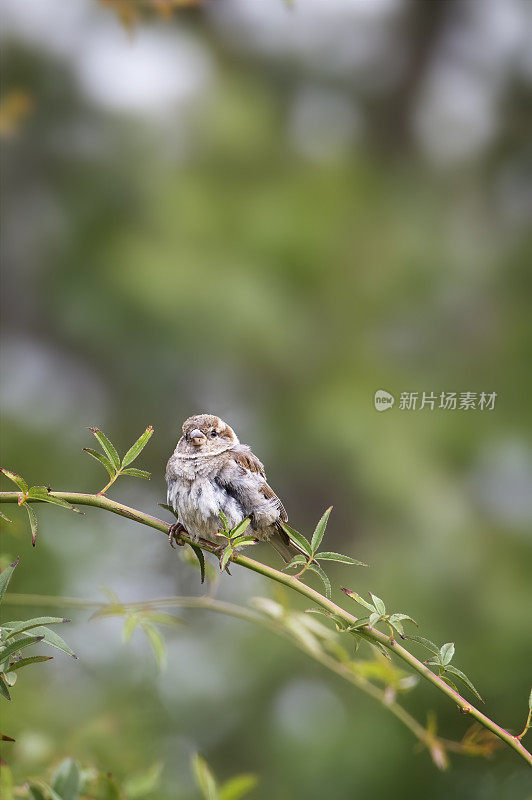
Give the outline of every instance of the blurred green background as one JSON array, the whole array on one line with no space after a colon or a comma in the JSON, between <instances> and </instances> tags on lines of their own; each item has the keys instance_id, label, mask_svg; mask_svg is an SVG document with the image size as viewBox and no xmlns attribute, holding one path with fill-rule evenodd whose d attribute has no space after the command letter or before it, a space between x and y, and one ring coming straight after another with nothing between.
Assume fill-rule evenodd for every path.
<instances>
[{"instance_id":1,"label":"blurred green background","mask_svg":"<svg viewBox=\"0 0 532 800\"><path fill-rule=\"evenodd\" d=\"M64 490L97 491L104 483L104 472L80 450L93 444L87 425L98 425L124 451L149 423L157 431L138 463L153 472L151 483L124 479L110 495L153 514L165 497L164 466L188 414L217 412L259 453L295 527L308 534L325 507L333 504L326 549L343 551L370 563L370 570L330 567L334 583L377 593L393 607L409 612L435 642L455 641L457 661L487 699L486 712L510 730L523 727L531 678L530 596L532 508L530 259L527 103L532 75L529 1L411 2L404 0L249 0L215 0L165 17L163 3L38 0L2 0L3 241L2 463L35 483ZM121 778L163 759L161 798L197 798L189 770L189 755L199 748L221 778L249 770L261 777L256 799L295 800L402 797L436 800L522 800L532 795L531 774L512 751L501 750L489 761L454 756L451 770L440 774L410 736L386 711L279 639L238 621L190 611L188 628L165 632L169 668L160 676L146 641L137 633L128 647L121 642L119 620L88 621L89 613L64 611L75 621L62 633L79 655L27 670L2 708L2 727L18 741L2 749L19 783L68 754ZM22 556L11 590L99 599L108 585L125 601L201 592L197 574L145 528L91 509L80 519L48 506L39 510L40 538L33 551L23 512L1 530L4 560ZM494 410L400 410L402 392L497 392ZM431 686L419 686L403 702L421 720L434 709L442 735L460 739L468 723ZM261 579L237 568L216 587L217 596L239 602L272 591ZM393 409L378 414L372 400L378 388L396 397Z\"/></svg>"}]
</instances>

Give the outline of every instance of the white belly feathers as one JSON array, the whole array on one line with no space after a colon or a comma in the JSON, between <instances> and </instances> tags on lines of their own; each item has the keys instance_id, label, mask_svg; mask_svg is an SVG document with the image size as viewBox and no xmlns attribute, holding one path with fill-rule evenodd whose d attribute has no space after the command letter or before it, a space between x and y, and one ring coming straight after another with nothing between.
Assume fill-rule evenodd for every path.
<instances>
[{"instance_id":1,"label":"white belly feathers","mask_svg":"<svg viewBox=\"0 0 532 800\"><path fill-rule=\"evenodd\" d=\"M216 532L221 529L222 523L219 514L221 510L228 519L229 528L233 528L242 521L245 515L240 504L211 478L206 476L190 481L182 480L173 482L168 488L168 504L172 505L178 515L179 520L194 539L201 537L210 539L214 541Z\"/></svg>"}]
</instances>

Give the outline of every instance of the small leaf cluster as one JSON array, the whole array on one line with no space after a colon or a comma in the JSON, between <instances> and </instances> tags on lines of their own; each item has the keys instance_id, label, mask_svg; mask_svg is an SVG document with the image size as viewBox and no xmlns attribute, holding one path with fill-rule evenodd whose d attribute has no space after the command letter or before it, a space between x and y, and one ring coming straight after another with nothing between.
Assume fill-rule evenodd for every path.
<instances>
[{"instance_id":1,"label":"small leaf cluster","mask_svg":"<svg viewBox=\"0 0 532 800\"><path fill-rule=\"evenodd\" d=\"M91 619L96 619L114 616L124 616L124 624L122 636L125 643L129 642L137 628L143 631L150 643L159 669L164 670L166 666L166 649L164 640L156 626L161 625L173 626L185 624L180 618L148 607L132 607L123 603L112 589L106 588L105 593L109 599L109 603L103 604L101 608L92 615Z\"/></svg>"},{"instance_id":2,"label":"small leaf cluster","mask_svg":"<svg viewBox=\"0 0 532 800\"><path fill-rule=\"evenodd\" d=\"M3 766L0 787L2 800L12 800L16 797L24 797L30 800L140 800L148 795L152 796L160 788L163 762L156 762L143 772L131 775L120 785L110 773L100 771L92 767L84 768L74 759L68 758L62 761L52 774L50 779L31 778L22 786L14 786L11 772L7 766Z\"/></svg>"},{"instance_id":3,"label":"small leaf cluster","mask_svg":"<svg viewBox=\"0 0 532 800\"><path fill-rule=\"evenodd\" d=\"M226 516L221 510L219 514L222 524L222 529L215 535L227 538L227 543L220 556L220 570L224 570L235 551L239 547L252 545L258 543L258 539L244 534L251 521L249 517L245 518L231 530Z\"/></svg>"},{"instance_id":4,"label":"small leaf cluster","mask_svg":"<svg viewBox=\"0 0 532 800\"><path fill-rule=\"evenodd\" d=\"M26 620L16 620L3 623L0 627L0 694L7 700L11 699L9 690L16 682L19 670L32 664L50 660L52 656L32 655L27 657L22 651L31 646L40 642L56 648L75 658L75 654L59 635L46 626L67 623L71 620L61 617L44 616ZM0 573L0 604L19 560L19 558Z\"/></svg>"},{"instance_id":5,"label":"small leaf cluster","mask_svg":"<svg viewBox=\"0 0 532 800\"><path fill-rule=\"evenodd\" d=\"M121 459L115 447L110 440L102 431L95 427L89 428L102 448L103 454L91 448L82 449L103 465L110 477L108 484L98 494L104 494L120 475L150 479L150 473L144 470L129 467L142 451L154 432L153 426L149 426L142 434Z\"/></svg>"},{"instance_id":6,"label":"small leaf cluster","mask_svg":"<svg viewBox=\"0 0 532 800\"><path fill-rule=\"evenodd\" d=\"M400 612L389 614L386 611L386 606L382 599L369 592L372 602L367 601L354 591L346 588L342 587L342 591L351 598L368 610L370 614L357 620L356 624L349 627L350 631L367 625L374 627L380 622L384 622L389 628L392 639L393 639L395 630L402 639L406 639L404 631L403 622L407 621L412 623L417 626L417 622L408 615Z\"/></svg>"},{"instance_id":7,"label":"small leaf cluster","mask_svg":"<svg viewBox=\"0 0 532 800\"><path fill-rule=\"evenodd\" d=\"M424 662L428 665L437 667L439 677L446 681L456 692L458 689L453 681L453 677L462 681L476 697L479 701L484 702L480 694L465 673L450 663L455 655L455 647L454 643L450 642L444 644L440 647L425 637L412 635L407 638L421 645L432 654L432 658Z\"/></svg>"},{"instance_id":8,"label":"small leaf cluster","mask_svg":"<svg viewBox=\"0 0 532 800\"><path fill-rule=\"evenodd\" d=\"M42 486L37 486L29 487L26 481L18 474L4 468L0 468L0 472L6 477L17 485L21 493L17 505L24 506L28 514L29 518L32 537L32 545L35 546L38 526L37 517L33 508L26 501L33 500L50 503L75 512L80 514L84 513L75 507L61 498L54 495L51 491L50 487ZM0 512L0 515L4 521L11 522L9 518Z\"/></svg>"},{"instance_id":9,"label":"small leaf cluster","mask_svg":"<svg viewBox=\"0 0 532 800\"><path fill-rule=\"evenodd\" d=\"M196 782L202 794L203 800L240 800L244 797L257 786L258 780L255 775L248 773L241 774L229 779L220 785L206 761L200 754L195 754L192 758L192 767Z\"/></svg>"},{"instance_id":10,"label":"small leaf cluster","mask_svg":"<svg viewBox=\"0 0 532 800\"><path fill-rule=\"evenodd\" d=\"M318 574L324 585L327 598L331 598L331 582L318 561L334 561L345 564L363 566L368 565L349 556L334 552L325 551L319 552L319 548L322 542L329 517L332 510L332 505L324 513L317 524L310 542L299 532L292 528L288 524L281 522L281 527L302 552L294 556L285 569L299 566L303 567L294 577L299 578L305 571L310 570Z\"/></svg>"}]
</instances>

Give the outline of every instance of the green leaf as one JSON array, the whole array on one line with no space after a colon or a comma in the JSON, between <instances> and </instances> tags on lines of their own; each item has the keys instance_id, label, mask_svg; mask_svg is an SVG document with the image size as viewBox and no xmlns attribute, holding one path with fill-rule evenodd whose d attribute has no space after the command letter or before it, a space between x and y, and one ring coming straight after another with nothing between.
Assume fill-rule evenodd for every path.
<instances>
[{"instance_id":1,"label":"green leaf","mask_svg":"<svg viewBox=\"0 0 532 800\"><path fill-rule=\"evenodd\" d=\"M325 617L330 618L335 615L333 615L333 613L319 607L314 607L306 609L305 608L305 613L312 614L320 615Z\"/></svg>"},{"instance_id":2,"label":"green leaf","mask_svg":"<svg viewBox=\"0 0 532 800\"><path fill-rule=\"evenodd\" d=\"M201 548L193 544L189 545L197 557L199 563L201 578L201 582L203 585L205 578L205 558L203 552Z\"/></svg>"},{"instance_id":3,"label":"green leaf","mask_svg":"<svg viewBox=\"0 0 532 800\"><path fill-rule=\"evenodd\" d=\"M29 489L28 495L28 499L37 499L41 501L57 505L80 514L83 514L80 510L61 498L57 497L50 493L51 490L45 486L34 486Z\"/></svg>"},{"instance_id":4,"label":"green leaf","mask_svg":"<svg viewBox=\"0 0 532 800\"><path fill-rule=\"evenodd\" d=\"M2 695L5 699L10 700L12 700L11 699L7 684L4 677L3 673L0 673L0 695Z\"/></svg>"},{"instance_id":5,"label":"green leaf","mask_svg":"<svg viewBox=\"0 0 532 800\"><path fill-rule=\"evenodd\" d=\"M43 781L40 781L40 783L44 788L48 796L48 800L64 800L53 788Z\"/></svg>"},{"instance_id":6,"label":"green leaf","mask_svg":"<svg viewBox=\"0 0 532 800\"><path fill-rule=\"evenodd\" d=\"M369 617L369 625L373 627L374 626L381 620L382 614L378 611L374 611L376 612L371 613Z\"/></svg>"},{"instance_id":7,"label":"green leaf","mask_svg":"<svg viewBox=\"0 0 532 800\"><path fill-rule=\"evenodd\" d=\"M348 629L348 624L340 615L317 608L312 608L310 609L306 609L306 613L318 614L324 616L334 622L335 626L337 630L344 631Z\"/></svg>"},{"instance_id":8,"label":"green leaf","mask_svg":"<svg viewBox=\"0 0 532 800\"><path fill-rule=\"evenodd\" d=\"M292 558L290 562L282 569L285 571L290 568L308 563L308 559L304 556L298 554Z\"/></svg>"},{"instance_id":9,"label":"green leaf","mask_svg":"<svg viewBox=\"0 0 532 800\"><path fill-rule=\"evenodd\" d=\"M314 607L306 609L304 613L317 615L326 617L326 618L336 622L339 621L347 628L347 624L340 615L334 613L318 607Z\"/></svg>"},{"instance_id":10,"label":"green leaf","mask_svg":"<svg viewBox=\"0 0 532 800\"><path fill-rule=\"evenodd\" d=\"M358 603L363 606L371 612L375 612L376 608L371 604L366 601L357 593L353 590L348 589L344 587L341 587L341 590L349 597L353 599Z\"/></svg>"},{"instance_id":11,"label":"green leaf","mask_svg":"<svg viewBox=\"0 0 532 800\"><path fill-rule=\"evenodd\" d=\"M404 629L402 623L399 619L394 619L393 621L391 616L388 621L391 626L396 630L403 639L405 638Z\"/></svg>"},{"instance_id":12,"label":"green leaf","mask_svg":"<svg viewBox=\"0 0 532 800\"><path fill-rule=\"evenodd\" d=\"M332 505L324 513L320 519L316 527L312 537L311 544L311 549L314 554L317 551L322 541L325 531L329 516L332 510Z\"/></svg>"},{"instance_id":13,"label":"green leaf","mask_svg":"<svg viewBox=\"0 0 532 800\"><path fill-rule=\"evenodd\" d=\"M54 659L50 656L30 656L32 657L23 658L9 666L10 671L13 672L29 665L33 663L43 662Z\"/></svg>"},{"instance_id":14,"label":"green leaf","mask_svg":"<svg viewBox=\"0 0 532 800\"><path fill-rule=\"evenodd\" d=\"M314 635L304 623L296 614L291 614L285 622L285 626L295 637L304 648L316 656L318 656L323 653L320 643Z\"/></svg>"},{"instance_id":15,"label":"green leaf","mask_svg":"<svg viewBox=\"0 0 532 800\"><path fill-rule=\"evenodd\" d=\"M135 460L146 445L153 434L154 430L152 426L149 426L139 438L126 453L122 461L122 466L125 467Z\"/></svg>"},{"instance_id":16,"label":"green leaf","mask_svg":"<svg viewBox=\"0 0 532 800\"><path fill-rule=\"evenodd\" d=\"M0 473L1 473L17 485L20 490L25 494L28 490L28 486L24 479L18 474L4 468L0 468Z\"/></svg>"},{"instance_id":17,"label":"green leaf","mask_svg":"<svg viewBox=\"0 0 532 800\"><path fill-rule=\"evenodd\" d=\"M42 790L36 785L33 784L28 786L30 800L46 800L45 796Z\"/></svg>"},{"instance_id":18,"label":"green leaf","mask_svg":"<svg viewBox=\"0 0 532 800\"><path fill-rule=\"evenodd\" d=\"M402 613L395 613L390 616L389 620L392 625L397 621L408 621L412 623L418 627L418 623L414 619L407 615Z\"/></svg>"},{"instance_id":19,"label":"green leaf","mask_svg":"<svg viewBox=\"0 0 532 800\"><path fill-rule=\"evenodd\" d=\"M125 643L129 642L135 630L140 623L139 617L135 615L130 615L126 617L122 631L122 639Z\"/></svg>"},{"instance_id":20,"label":"green leaf","mask_svg":"<svg viewBox=\"0 0 532 800\"><path fill-rule=\"evenodd\" d=\"M249 517L246 517L233 529L230 532L230 538L233 539L238 537L242 535L249 525L251 521Z\"/></svg>"},{"instance_id":21,"label":"green leaf","mask_svg":"<svg viewBox=\"0 0 532 800\"><path fill-rule=\"evenodd\" d=\"M4 677L7 684L10 688L14 686L16 682L18 677L16 673L17 672L15 672L9 668L9 671L4 674Z\"/></svg>"},{"instance_id":22,"label":"green leaf","mask_svg":"<svg viewBox=\"0 0 532 800\"><path fill-rule=\"evenodd\" d=\"M153 792L160 787L163 765L162 761L157 761L144 772L140 774L133 776L126 781L124 785L125 794L129 800L135 800Z\"/></svg>"},{"instance_id":23,"label":"green leaf","mask_svg":"<svg viewBox=\"0 0 532 800\"><path fill-rule=\"evenodd\" d=\"M233 549L232 545L228 545L223 552L222 556L220 560L220 570L223 571L230 559L233 553Z\"/></svg>"},{"instance_id":24,"label":"green leaf","mask_svg":"<svg viewBox=\"0 0 532 800\"><path fill-rule=\"evenodd\" d=\"M35 548L38 525L37 521L37 517L32 507L24 502L24 505L27 511L29 518L32 537L32 546Z\"/></svg>"},{"instance_id":25,"label":"green leaf","mask_svg":"<svg viewBox=\"0 0 532 800\"><path fill-rule=\"evenodd\" d=\"M9 632L5 638L7 640L12 636L42 625L58 624L71 622L71 620L65 618L53 617L49 616L45 617L35 618L15 623L6 623L0 627L4 628L8 628Z\"/></svg>"},{"instance_id":26,"label":"green leaf","mask_svg":"<svg viewBox=\"0 0 532 800\"><path fill-rule=\"evenodd\" d=\"M27 637L12 642L1 649L0 650L0 663L4 664L11 655L16 652L37 642L42 641L44 637L42 635Z\"/></svg>"},{"instance_id":27,"label":"green leaf","mask_svg":"<svg viewBox=\"0 0 532 800\"><path fill-rule=\"evenodd\" d=\"M52 780L53 789L61 798L61 800L78 800L79 795L81 788L81 773L79 764L73 759L68 758L61 762L54 774Z\"/></svg>"},{"instance_id":28,"label":"green leaf","mask_svg":"<svg viewBox=\"0 0 532 800\"><path fill-rule=\"evenodd\" d=\"M315 636L327 642L336 642L336 637L334 632L329 627L318 620L312 615L303 614L300 612L292 612L291 616L301 620L305 627Z\"/></svg>"},{"instance_id":29,"label":"green leaf","mask_svg":"<svg viewBox=\"0 0 532 800\"><path fill-rule=\"evenodd\" d=\"M222 510L219 511L219 516L222 522L224 532L228 534L229 534L229 527L228 520L226 516Z\"/></svg>"},{"instance_id":30,"label":"green leaf","mask_svg":"<svg viewBox=\"0 0 532 800\"><path fill-rule=\"evenodd\" d=\"M284 522L280 522L281 527L293 542L297 545L310 557L312 556L312 549L310 544L306 538L296 530L292 528Z\"/></svg>"},{"instance_id":31,"label":"green leaf","mask_svg":"<svg viewBox=\"0 0 532 800\"><path fill-rule=\"evenodd\" d=\"M384 602L378 597L369 592L371 598L373 602L375 609L382 615L386 614L386 610Z\"/></svg>"},{"instance_id":32,"label":"green leaf","mask_svg":"<svg viewBox=\"0 0 532 800\"><path fill-rule=\"evenodd\" d=\"M126 469L122 469L120 474L135 477L141 478L149 480L151 476L151 473L145 470L138 469L134 468L128 468Z\"/></svg>"},{"instance_id":33,"label":"green leaf","mask_svg":"<svg viewBox=\"0 0 532 800\"><path fill-rule=\"evenodd\" d=\"M462 671L455 667L451 665L445 667L446 672L450 672L464 682L465 684L476 697L482 702L485 702L470 680Z\"/></svg>"},{"instance_id":34,"label":"green leaf","mask_svg":"<svg viewBox=\"0 0 532 800\"><path fill-rule=\"evenodd\" d=\"M10 565L3 570L0 574L0 601L1 601L5 593L7 587L14 571L19 562L20 557L16 557L18 558Z\"/></svg>"},{"instance_id":35,"label":"green leaf","mask_svg":"<svg viewBox=\"0 0 532 800\"><path fill-rule=\"evenodd\" d=\"M166 666L166 650L163 638L158 630L154 626L149 623L141 622L141 625L149 640L155 655L158 666L160 670L164 670Z\"/></svg>"},{"instance_id":36,"label":"green leaf","mask_svg":"<svg viewBox=\"0 0 532 800\"><path fill-rule=\"evenodd\" d=\"M108 438L102 431L95 427L90 427L89 429L98 441L107 457L116 471L120 466L120 458L114 446Z\"/></svg>"},{"instance_id":37,"label":"green leaf","mask_svg":"<svg viewBox=\"0 0 532 800\"><path fill-rule=\"evenodd\" d=\"M220 790L220 800L239 800L255 788L258 784L258 780L256 776L252 774L241 774L230 779L223 784Z\"/></svg>"},{"instance_id":38,"label":"green leaf","mask_svg":"<svg viewBox=\"0 0 532 800\"><path fill-rule=\"evenodd\" d=\"M42 641L46 644L60 650L75 659L77 659L76 655L61 637L54 631L45 627L34 629L34 633L42 637Z\"/></svg>"},{"instance_id":39,"label":"green leaf","mask_svg":"<svg viewBox=\"0 0 532 800\"><path fill-rule=\"evenodd\" d=\"M103 455L91 448L83 448L83 450L89 454L103 465L107 471L110 477L114 477L116 471L110 461Z\"/></svg>"},{"instance_id":40,"label":"green leaf","mask_svg":"<svg viewBox=\"0 0 532 800\"><path fill-rule=\"evenodd\" d=\"M279 603L269 598L259 597L254 597L252 600L252 604L262 612L275 619L281 619L284 615L285 612L283 606Z\"/></svg>"},{"instance_id":41,"label":"green leaf","mask_svg":"<svg viewBox=\"0 0 532 800\"><path fill-rule=\"evenodd\" d=\"M4 520L4 521L9 523L13 521L4 514L4 513L0 511L0 519Z\"/></svg>"},{"instance_id":42,"label":"green leaf","mask_svg":"<svg viewBox=\"0 0 532 800\"><path fill-rule=\"evenodd\" d=\"M410 640L418 643L425 647L428 651L434 654L439 656L440 648L436 644L429 640L424 637L417 635L409 635L406 637Z\"/></svg>"},{"instance_id":43,"label":"green leaf","mask_svg":"<svg viewBox=\"0 0 532 800\"><path fill-rule=\"evenodd\" d=\"M455 652L455 648L454 643L446 643L439 649L439 655L442 665L447 666L451 662Z\"/></svg>"},{"instance_id":44,"label":"green leaf","mask_svg":"<svg viewBox=\"0 0 532 800\"><path fill-rule=\"evenodd\" d=\"M440 674L441 679L445 681L452 689L458 693L459 693L459 690L456 684L449 678L447 674L442 671Z\"/></svg>"},{"instance_id":45,"label":"green leaf","mask_svg":"<svg viewBox=\"0 0 532 800\"><path fill-rule=\"evenodd\" d=\"M391 656L387 649L381 643L374 640L362 630L357 631L357 635L366 641L376 650L388 660L391 661Z\"/></svg>"},{"instance_id":46,"label":"green leaf","mask_svg":"<svg viewBox=\"0 0 532 800\"><path fill-rule=\"evenodd\" d=\"M240 536L235 539L231 539L233 547L239 547L253 545L257 544L259 540L252 536Z\"/></svg>"},{"instance_id":47,"label":"green leaf","mask_svg":"<svg viewBox=\"0 0 532 800\"><path fill-rule=\"evenodd\" d=\"M307 568L318 574L324 584L326 596L329 600L331 597L331 585L330 581L328 577L324 571L318 564L314 563L310 563Z\"/></svg>"},{"instance_id":48,"label":"green leaf","mask_svg":"<svg viewBox=\"0 0 532 800\"><path fill-rule=\"evenodd\" d=\"M149 620L149 622L162 625L175 626L183 625L184 623L182 619L178 617L168 613L157 611L148 611L143 613L143 618Z\"/></svg>"},{"instance_id":49,"label":"green leaf","mask_svg":"<svg viewBox=\"0 0 532 800\"><path fill-rule=\"evenodd\" d=\"M215 778L207 763L200 754L195 754L192 758L192 766L196 781L202 793L205 800L221 800Z\"/></svg>"},{"instance_id":50,"label":"green leaf","mask_svg":"<svg viewBox=\"0 0 532 800\"><path fill-rule=\"evenodd\" d=\"M350 624L346 629L347 632L355 631L365 626L370 624L370 617L366 616L358 619L355 623Z\"/></svg>"},{"instance_id":51,"label":"green leaf","mask_svg":"<svg viewBox=\"0 0 532 800\"><path fill-rule=\"evenodd\" d=\"M367 564L345 555L334 552L319 552L314 555L315 560L326 560L335 561L341 563L360 566L367 567Z\"/></svg>"}]
</instances>

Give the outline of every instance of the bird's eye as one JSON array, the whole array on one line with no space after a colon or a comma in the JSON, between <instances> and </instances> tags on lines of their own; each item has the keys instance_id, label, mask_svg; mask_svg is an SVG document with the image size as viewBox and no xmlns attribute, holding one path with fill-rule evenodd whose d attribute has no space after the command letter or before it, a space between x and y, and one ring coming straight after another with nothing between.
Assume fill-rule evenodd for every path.
<instances>
[{"instance_id":1,"label":"bird's eye","mask_svg":"<svg viewBox=\"0 0 532 800\"><path fill-rule=\"evenodd\" d=\"M216 437L218 435L216 430L214 428L211 432L211 437Z\"/></svg>"}]
</instances>

